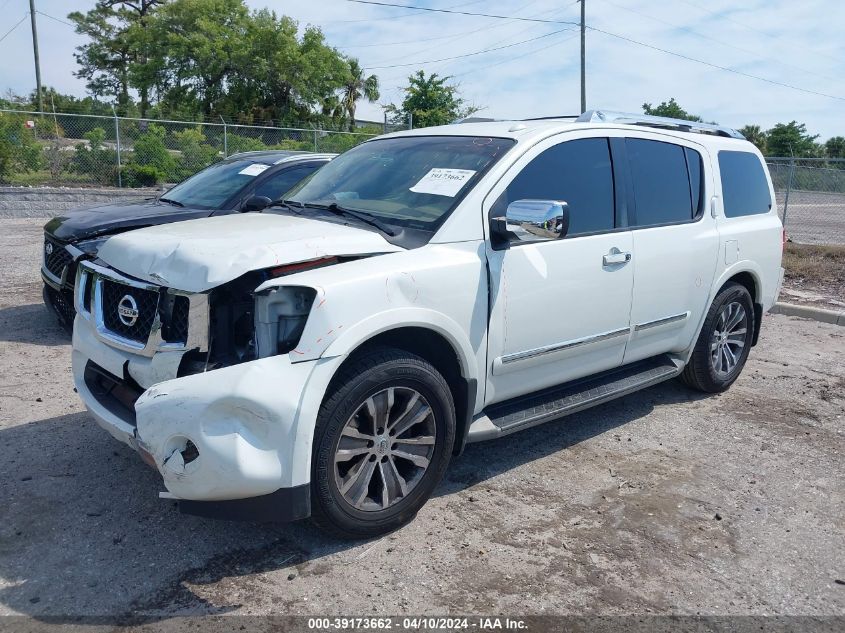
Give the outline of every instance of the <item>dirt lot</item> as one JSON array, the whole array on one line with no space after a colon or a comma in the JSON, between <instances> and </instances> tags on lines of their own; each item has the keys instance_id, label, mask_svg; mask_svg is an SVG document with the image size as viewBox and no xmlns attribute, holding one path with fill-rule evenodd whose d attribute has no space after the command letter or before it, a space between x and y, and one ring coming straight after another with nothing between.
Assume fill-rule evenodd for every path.
<instances>
[{"instance_id":1,"label":"dirt lot","mask_svg":"<svg viewBox=\"0 0 845 633\"><path fill-rule=\"evenodd\" d=\"M781 300L790 302L816 305L823 308L839 310L845 308L845 246L800 244L788 242L784 254L784 266L786 270Z\"/></svg>"},{"instance_id":2,"label":"dirt lot","mask_svg":"<svg viewBox=\"0 0 845 633\"><path fill-rule=\"evenodd\" d=\"M596 409L495 442L471 446L450 468L436 496L411 525L390 536L370 542L334 543L307 524L280 526L217 522L180 515L172 502L159 501L160 479L136 455L101 431L84 411L71 385L68 341L42 307L37 269L41 220L0 220L0 479L0 614L58 615L175 614L196 613L391 614L498 613L521 614L845 614L845 328L780 316L766 317L762 338L738 383L726 394L702 398L672 381Z\"/></svg>"}]
</instances>

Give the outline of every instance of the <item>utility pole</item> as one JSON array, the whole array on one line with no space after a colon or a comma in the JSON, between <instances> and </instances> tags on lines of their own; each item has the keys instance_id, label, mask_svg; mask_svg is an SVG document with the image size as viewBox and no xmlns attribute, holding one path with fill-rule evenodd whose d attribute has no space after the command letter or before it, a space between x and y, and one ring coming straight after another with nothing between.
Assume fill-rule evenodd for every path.
<instances>
[{"instance_id":1,"label":"utility pole","mask_svg":"<svg viewBox=\"0 0 845 633\"><path fill-rule=\"evenodd\" d=\"M43 97L41 81L40 64L36 20L35 0L29 0L33 45L36 79L36 87L37 91L39 112L44 112L43 101Z\"/></svg>"},{"instance_id":2,"label":"utility pole","mask_svg":"<svg viewBox=\"0 0 845 633\"><path fill-rule=\"evenodd\" d=\"M581 19L580 24L581 46L581 113L586 112L587 108L586 101L586 72L585 65L586 55L585 36L586 32L585 15L585 0L580 0L581 8Z\"/></svg>"}]
</instances>

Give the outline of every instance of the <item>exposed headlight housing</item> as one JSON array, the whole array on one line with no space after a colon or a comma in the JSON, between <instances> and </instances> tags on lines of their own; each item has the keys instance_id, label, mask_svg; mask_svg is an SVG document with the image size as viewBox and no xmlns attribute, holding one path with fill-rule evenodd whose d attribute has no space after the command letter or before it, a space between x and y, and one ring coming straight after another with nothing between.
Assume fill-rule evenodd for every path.
<instances>
[{"instance_id":1,"label":"exposed headlight housing","mask_svg":"<svg viewBox=\"0 0 845 633\"><path fill-rule=\"evenodd\" d=\"M270 289L256 298L256 319L259 356L290 353L298 344L316 295L315 288L295 286L286 286Z\"/></svg>"}]
</instances>

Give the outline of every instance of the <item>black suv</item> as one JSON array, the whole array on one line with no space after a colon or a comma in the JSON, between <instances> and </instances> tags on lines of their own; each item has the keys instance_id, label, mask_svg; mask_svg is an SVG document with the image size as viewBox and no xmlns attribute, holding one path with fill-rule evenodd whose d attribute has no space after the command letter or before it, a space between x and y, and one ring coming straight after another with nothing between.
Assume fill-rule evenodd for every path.
<instances>
[{"instance_id":1,"label":"black suv","mask_svg":"<svg viewBox=\"0 0 845 633\"><path fill-rule=\"evenodd\" d=\"M143 227L217 215L262 210L336 155L291 151L261 151L235 154L199 172L157 197L125 203L110 204L75 210L49 221L44 228L44 246L41 275L44 282L43 295L45 303L57 316L62 325L70 330L75 315L73 292L77 264L81 259L94 259L100 246L112 235Z\"/></svg>"}]
</instances>

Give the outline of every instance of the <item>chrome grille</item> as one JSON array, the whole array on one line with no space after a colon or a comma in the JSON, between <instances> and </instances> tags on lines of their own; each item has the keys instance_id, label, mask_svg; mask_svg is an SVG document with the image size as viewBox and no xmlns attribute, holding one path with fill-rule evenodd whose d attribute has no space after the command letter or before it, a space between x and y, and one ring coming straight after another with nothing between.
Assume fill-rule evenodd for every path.
<instances>
[{"instance_id":1,"label":"chrome grille","mask_svg":"<svg viewBox=\"0 0 845 633\"><path fill-rule=\"evenodd\" d=\"M122 337L141 343L145 343L149 337L158 313L159 293L155 291L142 289L103 278L102 283L102 317L106 328Z\"/></svg>"},{"instance_id":2,"label":"chrome grille","mask_svg":"<svg viewBox=\"0 0 845 633\"><path fill-rule=\"evenodd\" d=\"M161 286L127 277L113 270L89 261L82 261L79 266L75 290L76 308L81 317L94 323L97 336L110 345L146 356L152 356L158 351L197 349L201 351L207 350L208 332L208 306L207 295L202 293L185 293L168 289Z\"/></svg>"}]
</instances>

